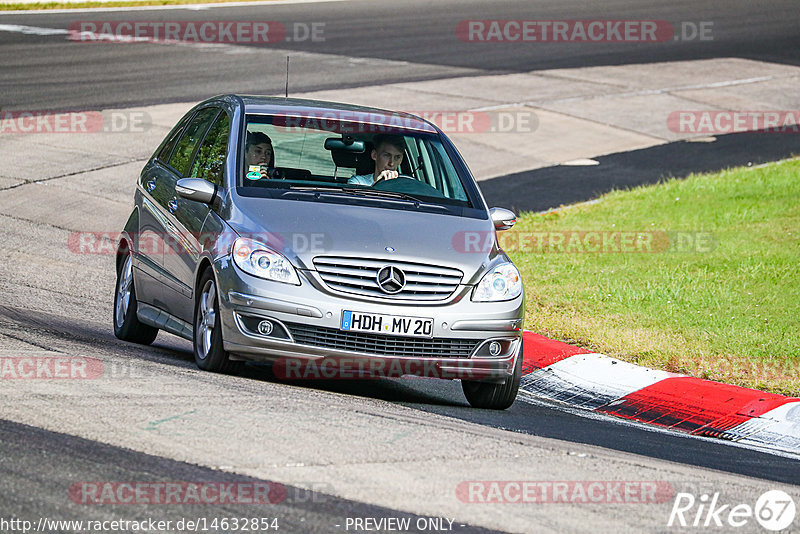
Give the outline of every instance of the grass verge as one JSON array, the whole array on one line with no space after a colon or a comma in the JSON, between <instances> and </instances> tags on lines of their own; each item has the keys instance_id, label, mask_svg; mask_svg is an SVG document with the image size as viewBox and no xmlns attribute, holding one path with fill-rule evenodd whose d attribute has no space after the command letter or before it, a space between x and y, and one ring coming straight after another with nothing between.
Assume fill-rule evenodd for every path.
<instances>
[{"instance_id":1,"label":"grass verge","mask_svg":"<svg viewBox=\"0 0 800 534\"><path fill-rule=\"evenodd\" d=\"M500 234L501 244L520 268L527 290L526 328L636 364L793 396L800 396L800 170L800 158L756 168L737 168L713 174L699 175L605 195L596 203L573 206L542 215L524 213L513 230Z\"/></svg>"}]
</instances>

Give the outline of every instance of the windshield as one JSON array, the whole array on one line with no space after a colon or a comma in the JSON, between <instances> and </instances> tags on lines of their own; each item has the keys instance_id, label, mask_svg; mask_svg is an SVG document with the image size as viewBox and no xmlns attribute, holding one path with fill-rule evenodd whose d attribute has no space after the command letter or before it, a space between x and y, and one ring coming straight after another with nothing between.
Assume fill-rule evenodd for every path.
<instances>
[{"instance_id":1,"label":"windshield","mask_svg":"<svg viewBox=\"0 0 800 534\"><path fill-rule=\"evenodd\" d=\"M242 168L236 184L241 194L259 196L259 190L309 190L328 195L346 195L350 197L383 198L465 207L472 206L462 180L439 134L358 122L325 118L248 115Z\"/></svg>"}]
</instances>

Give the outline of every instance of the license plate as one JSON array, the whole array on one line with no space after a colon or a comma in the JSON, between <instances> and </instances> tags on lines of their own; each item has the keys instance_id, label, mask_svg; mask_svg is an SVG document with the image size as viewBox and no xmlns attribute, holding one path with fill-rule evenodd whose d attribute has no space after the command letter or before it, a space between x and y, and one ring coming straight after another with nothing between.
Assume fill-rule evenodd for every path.
<instances>
[{"instance_id":1,"label":"license plate","mask_svg":"<svg viewBox=\"0 0 800 534\"><path fill-rule=\"evenodd\" d=\"M367 313L352 311L343 311L342 315L341 330L359 332L377 333L400 336L425 337L432 338L433 318L425 318Z\"/></svg>"}]
</instances>

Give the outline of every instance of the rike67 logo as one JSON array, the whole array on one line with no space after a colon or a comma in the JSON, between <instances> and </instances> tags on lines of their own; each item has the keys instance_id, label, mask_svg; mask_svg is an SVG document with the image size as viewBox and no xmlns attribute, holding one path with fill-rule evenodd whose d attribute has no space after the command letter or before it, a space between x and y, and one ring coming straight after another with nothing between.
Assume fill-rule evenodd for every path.
<instances>
[{"instance_id":1,"label":"rike67 logo","mask_svg":"<svg viewBox=\"0 0 800 534\"><path fill-rule=\"evenodd\" d=\"M754 519L765 529L772 531L780 531L788 528L793 523L796 513L796 507L793 498L782 490L771 490L762 494L756 501L754 506L744 503L737 504L725 503L720 500L720 493L716 491L713 495L703 494L697 499L692 493L677 492L667 524L668 527L721 528L727 531L747 525Z\"/></svg>"}]
</instances>

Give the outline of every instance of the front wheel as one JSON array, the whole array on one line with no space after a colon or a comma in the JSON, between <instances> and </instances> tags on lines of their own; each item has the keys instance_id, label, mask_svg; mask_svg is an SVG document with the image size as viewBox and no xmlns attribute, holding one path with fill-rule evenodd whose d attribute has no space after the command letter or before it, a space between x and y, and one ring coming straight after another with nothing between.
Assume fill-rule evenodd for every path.
<instances>
[{"instance_id":1,"label":"front wheel","mask_svg":"<svg viewBox=\"0 0 800 534\"><path fill-rule=\"evenodd\" d=\"M505 379L503 383L488 383L462 380L462 389L470 405L475 408L503 410L511 406L517 397L522 371L523 350L522 349L522 339L520 339L520 343L513 374Z\"/></svg>"},{"instance_id":2,"label":"front wheel","mask_svg":"<svg viewBox=\"0 0 800 534\"><path fill-rule=\"evenodd\" d=\"M119 264L114 300L114 312L113 323L115 336L122 340L147 345L151 344L155 339L158 333L158 329L139 321L137 315L137 304L132 267L132 255L130 251L126 251L125 256Z\"/></svg>"},{"instance_id":3,"label":"front wheel","mask_svg":"<svg viewBox=\"0 0 800 534\"><path fill-rule=\"evenodd\" d=\"M204 370L223 373L233 373L241 367L241 362L232 361L223 347L221 324L219 316L219 306L216 286L212 271L209 267L202 275L195 303L193 343L195 361L198 367Z\"/></svg>"}]
</instances>

